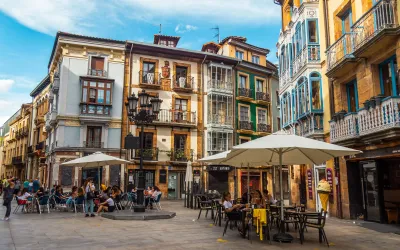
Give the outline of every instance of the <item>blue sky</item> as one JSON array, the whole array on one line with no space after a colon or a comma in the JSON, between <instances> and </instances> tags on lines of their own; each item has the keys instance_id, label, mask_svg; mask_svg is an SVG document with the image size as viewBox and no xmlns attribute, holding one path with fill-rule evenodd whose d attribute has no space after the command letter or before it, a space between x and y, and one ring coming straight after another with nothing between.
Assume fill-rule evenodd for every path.
<instances>
[{"instance_id":1,"label":"blue sky","mask_svg":"<svg viewBox=\"0 0 400 250\"><path fill-rule=\"evenodd\" d=\"M201 49L203 43L216 39L212 27L219 26L221 38L231 35L245 36L251 44L270 49L269 60L276 63L275 46L280 32L280 7L274 4L272 0L120 0L34 0L0 0L0 125L19 109L22 103L31 101L30 92L47 73L47 65L57 30L85 35L124 40L133 40L152 43L153 35L159 31L159 24L162 23L162 34L181 36L178 47L197 50Z\"/></svg>"}]
</instances>

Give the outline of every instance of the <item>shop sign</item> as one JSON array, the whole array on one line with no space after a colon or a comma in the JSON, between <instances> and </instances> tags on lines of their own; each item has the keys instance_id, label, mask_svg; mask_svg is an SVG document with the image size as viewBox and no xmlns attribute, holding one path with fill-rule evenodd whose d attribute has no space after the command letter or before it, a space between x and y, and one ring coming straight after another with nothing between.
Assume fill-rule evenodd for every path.
<instances>
[{"instance_id":1,"label":"shop sign","mask_svg":"<svg viewBox=\"0 0 400 250\"><path fill-rule=\"evenodd\" d=\"M313 200L312 184L312 171L313 170L309 169L307 171L307 180L308 190L309 200Z\"/></svg>"},{"instance_id":2,"label":"shop sign","mask_svg":"<svg viewBox=\"0 0 400 250\"><path fill-rule=\"evenodd\" d=\"M212 171L227 172L231 171L231 166L223 165L210 165L212 166L208 166L208 171Z\"/></svg>"},{"instance_id":3,"label":"shop sign","mask_svg":"<svg viewBox=\"0 0 400 250\"><path fill-rule=\"evenodd\" d=\"M359 154L355 155L345 156L345 159L348 160L355 159L374 158L380 156L390 156L396 154L400 154L400 146L394 146L396 147L383 148L372 150L366 150Z\"/></svg>"}]
</instances>

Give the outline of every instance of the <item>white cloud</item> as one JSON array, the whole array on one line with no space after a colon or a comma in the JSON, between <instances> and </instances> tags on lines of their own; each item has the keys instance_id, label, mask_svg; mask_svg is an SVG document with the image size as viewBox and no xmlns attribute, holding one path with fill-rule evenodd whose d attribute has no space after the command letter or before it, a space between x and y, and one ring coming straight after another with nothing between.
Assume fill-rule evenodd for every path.
<instances>
[{"instance_id":1,"label":"white cloud","mask_svg":"<svg viewBox=\"0 0 400 250\"><path fill-rule=\"evenodd\" d=\"M20 109L22 104L24 103L28 103L32 102L32 100L28 93L17 93L7 94L1 91L0 92L0 126L2 126L14 113Z\"/></svg>"},{"instance_id":2,"label":"white cloud","mask_svg":"<svg viewBox=\"0 0 400 250\"><path fill-rule=\"evenodd\" d=\"M0 92L7 93L11 87L15 82L13 79L0 79Z\"/></svg>"},{"instance_id":3,"label":"white cloud","mask_svg":"<svg viewBox=\"0 0 400 250\"><path fill-rule=\"evenodd\" d=\"M170 22L187 18L203 22L205 21L217 24L254 25L261 25L280 22L280 7L273 3L273 1L259 0L230 0L229 3L225 0L112 0L106 1L84 0L76 0L72 1L58 0L0 0L0 10L15 19L22 24L32 29L46 34L53 35L59 30L69 32L93 35L95 28L100 28L105 29L105 25L118 25L122 26L126 25L126 19L134 19L151 23ZM185 31L193 30L195 26L188 25L180 27Z\"/></svg>"},{"instance_id":4,"label":"white cloud","mask_svg":"<svg viewBox=\"0 0 400 250\"><path fill-rule=\"evenodd\" d=\"M188 32L199 29L195 26L187 24L187 25L178 24L175 29L175 32L178 33L182 34L183 33Z\"/></svg>"}]
</instances>

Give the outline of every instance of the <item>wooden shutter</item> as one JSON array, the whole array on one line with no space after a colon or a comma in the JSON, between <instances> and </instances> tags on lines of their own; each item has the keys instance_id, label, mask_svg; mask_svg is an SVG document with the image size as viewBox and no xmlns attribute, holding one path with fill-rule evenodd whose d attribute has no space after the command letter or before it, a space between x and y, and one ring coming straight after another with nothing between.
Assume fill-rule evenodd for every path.
<instances>
[{"instance_id":1,"label":"wooden shutter","mask_svg":"<svg viewBox=\"0 0 400 250\"><path fill-rule=\"evenodd\" d=\"M92 57L91 60L91 69L94 70L104 70L104 58L98 57Z\"/></svg>"}]
</instances>

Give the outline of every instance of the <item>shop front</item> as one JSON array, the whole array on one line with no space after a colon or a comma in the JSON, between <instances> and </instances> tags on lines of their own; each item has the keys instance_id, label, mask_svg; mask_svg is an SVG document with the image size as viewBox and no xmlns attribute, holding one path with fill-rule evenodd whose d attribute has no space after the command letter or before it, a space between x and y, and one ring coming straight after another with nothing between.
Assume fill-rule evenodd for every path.
<instances>
[{"instance_id":1,"label":"shop front","mask_svg":"<svg viewBox=\"0 0 400 250\"><path fill-rule=\"evenodd\" d=\"M229 179L230 172L232 171L232 167L231 166L221 165L209 165L207 169L208 173L208 186L207 190L212 191L216 190L217 191L221 194L224 192L229 192L230 190Z\"/></svg>"}]
</instances>

